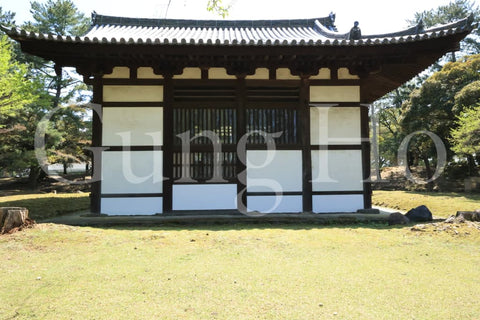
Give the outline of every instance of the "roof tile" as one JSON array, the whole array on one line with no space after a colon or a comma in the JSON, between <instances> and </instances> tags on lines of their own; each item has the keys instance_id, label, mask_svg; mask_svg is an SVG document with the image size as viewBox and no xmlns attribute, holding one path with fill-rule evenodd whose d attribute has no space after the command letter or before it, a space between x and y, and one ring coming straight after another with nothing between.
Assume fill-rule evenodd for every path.
<instances>
[{"instance_id":1,"label":"roof tile","mask_svg":"<svg viewBox=\"0 0 480 320\"><path fill-rule=\"evenodd\" d=\"M472 30L475 26L473 20L469 17L447 25L438 26L419 32L420 28L414 27L394 33L371 35L364 35L360 40L348 41L348 35L329 30L326 26L331 23L328 17L324 18L288 20L261 20L253 21L239 20L235 21L155 19L143 19L105 16L94 14L93 19L93 25L84 37L65 37L47 34L28 33L24 30L10 29L0 26L6 33L15 38L25 38L63 42L92 43L169 45L179 45L268 46L312 46L327 45L339 46L371 45L401 43L424 40Z\"/></svg>"}]
</instances>

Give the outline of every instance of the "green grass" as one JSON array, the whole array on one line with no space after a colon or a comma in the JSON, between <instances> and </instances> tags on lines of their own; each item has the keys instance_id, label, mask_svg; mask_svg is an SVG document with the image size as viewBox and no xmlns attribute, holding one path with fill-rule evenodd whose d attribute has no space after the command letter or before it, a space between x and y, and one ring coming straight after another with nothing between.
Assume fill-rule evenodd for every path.
<instances>
[{"instance_id":1,"label":"green grass","mask_svg":"<svg viewBox=\"0 0 480 320\"><path fill-rule=\"evenodd\" d=\"M480 208L480 194L456 193L424 192L396 191L374 191L372 201L373 205L382 206L400 210L407 211L421 205L426 205L430 210L434 216L438 217L445 218L451 215L455 215L457 211L472 211Z\"/></svg>"},{"instance_id":2,"label":"green grass","mask_svg":"<svg viewBox=\"0 0 480 320\"><path fill-rule=\"evenodd\" d=\"M90 206L89 193L56 194L51 193L49 194L29 194L9 196L0 197L0 207L26 207L29 211L29 216L33 219L42 219L60 215L62 214L84 210L88 210Z\"/></svg>"},{"instance_id":3,"label":"green grass","mask_svg":"<svg viewBox=\"0 0 480 320\"><path fill-rule=\"evenodd\" d=\"M405 211L423 204L427 206L435 216L445 218L461 210L466 211L480 209L480 194L451 193L396 191L374 191L373 196L373 204ZM74 193L72 194L31 194L0 197L0 206L14 206L27 207L30 212L30 216L34 219L42 219L60 215L66 213L84 210L88 210L90 202L88 193Z\"/></svg>"},{"instance_id":4,"label":"green grass","mask_svg":"<svg viewBox=\"0 0 480 320\"><path fill-rule=\"evenodd\" d=\"M460 229L459 235L443 232L415 232L407 228L388 228L384 226L366 225L327 227L299 225L245 225L193 227L113 228L66 227L62 225L41 224L33 229L0 237L1 274L0 289L0 319L282 319L478 319L480 307L476 298L480 295L480 249L480 232L476 229Z\"/></svg>"}]
</instances>

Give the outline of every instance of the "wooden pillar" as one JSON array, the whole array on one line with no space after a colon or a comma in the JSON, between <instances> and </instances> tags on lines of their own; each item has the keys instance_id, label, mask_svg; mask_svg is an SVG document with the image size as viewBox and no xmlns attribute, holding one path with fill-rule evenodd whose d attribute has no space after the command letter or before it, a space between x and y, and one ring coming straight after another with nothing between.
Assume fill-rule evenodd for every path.
<instances>
[{"instance_id":1,"label":"wooden pillar","mask_svg":"<svg viewBox=\"0 0 480 320\"><path fill-rule=\"evenodd\" d=\"M92 146L93 150L99 150L102 146L102 117L103 109L102 105L103 101L103 89L102 74L95 74L93 81L93 92L92 103L100 105L96 112L93 112L92 119ZM102 152L94 153L92 164L92 177L98 177L97 181L94 181L91 186L90 205L90 209L92 213L101 213L101 179L102 157Z\"/></svg>"},{"instance_id":2,"label":"wooden pillar","mask_svg":"<svg viewBox=\"0 0 480 320\"><path fill-rule=\"evenodd\" d=\"M173 84L172 75L167 76L165 76L164 89L164 113L163 134L164 138L163 151L163 174L164 178L163 187L163 213L172 211L173 183L173 139L175 138L173 135Z\"/></svg>"},{"instance_id":3,"label":"wooden pillar","mask_svg":"<svg viewBox=\"0 0 480 320\"><path fill-rule=\"evenodd\" d=\"M247 177L246 164L239 160L242 159L246 160L246 147L243 154L238 154L238 147L240 139L246 134L246 110L247 104L246 93L247 95L246 82L245 77L237 77L237 86L236 90L237 100L237 117L236 121L237 131L237 142L236 140L237 148L237 161L236 165L237 187L237 195L242 195L237 198L237 208L247 208L247 190L246 181Z\"/></svg>"},{"instance_id":4,"label":"wooden pillar","mask_svg":"<svg viewBox=\"0 0 480 320\"><path fill-rule=\"evenodd\" d=\"M371 159L370 152L371 150L369 136L369 104L362 104L360 108L361 108L361 136L362 140L361 144L362 148L362 157L363 179L363 188L364 204L364 208L371 208L372 204L372 193L371 182L368 181L370 177L371 171Z\"/></svg>"},{"instance_id":5,"label":"wooden pillar","mask_svg":"<svg viewBox=\"0 0 480 320\"><path fill-rule=\"evenodd\" d=\"M311 148L310 125L309 95L309 80L306 78L302 78L300 90L300 98L298 110L300 129L300 136L302 148L302 178L303 184L302 188L303 200L303 212L312 212L312 181Z\"/></svg>"}]
</instances>

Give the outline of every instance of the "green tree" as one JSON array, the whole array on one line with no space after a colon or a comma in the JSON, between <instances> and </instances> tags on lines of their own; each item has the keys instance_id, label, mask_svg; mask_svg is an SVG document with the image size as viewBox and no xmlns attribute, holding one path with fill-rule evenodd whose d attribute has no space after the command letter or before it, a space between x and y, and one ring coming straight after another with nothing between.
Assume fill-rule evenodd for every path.
<instances>
[{"instance_id":1,"label":"green tree","mask_svg":"<svg viewBox=\"0 0 480 320\"><path fill-rule=\"evenodd\" d=\"M48 135L50 148L48 154L50 163L61 163L63 166L63 173L67 175L67 168L74 163L89 163L89 158L88 154L84 152L85 148L91 146L91 123L90 118L86 116L87 112L86 108L82 105L72 105L62 108L52 117L49 130L47 131Z\"/></svg>"},{"instance_id":2,"label":"green tree","mask_svg":"<svg viewBox=\"0 0 480 320\"><path fill-rule=\"evenodd\" d=\"M17 59L30 65L29 72L23 76L29 78L31 83L36 85L34 89L25 91L35 93L37 99L24 104L9 116L7 123L11 129L8 134L1 137L2 158L6 168L17 171L21 169L29 168L29 178L31 187L36 188L37 181L42 175L41 168L35 156L34 143L35 132L40 121L50 110L56 110L58 106L76 103L84 98L81 93L86 87L79 76L70 70L63 70L55 67L52 62L18 52ZM89 131L84 128L85 111L79 109L68 111L62 109L52 117L47 133L47 154L50 160L57 160L68 165L69 159L76 158L81 159L84 155L83 151L71 146L76 145L86 144L88 139L83 133ZM29 31L44 33L50 32L65 35L78 35L83 33L88 26L89 21L76 8L72 1L59 0L55 1L50 0L43 4L32 2L32 9L33 21L27 23L22 27ZM69 152L74 152L70 157Z\"/></svg>"},{"instance_id":3,"label":"green tree","mask_svg":"<svg viewBox=\"0 0 480 320\"><path fill-rule=\"evenodd\" d=\"M231 5L224 5L222 0L208 0L207 6L207 10L216 14L222 17L223 18L227 17L230 9Z\"/></svg>"},{"instance_id":4,"label":"green tree","mask_svg":"<svg viewBox=\"0 0 480 320\"><path fill-rule=\"evenodd\" d=\"M31 113L27 112L32 106L40 102L42 91L42 85L34 79L29 78L26 65L17 62L13 60L13 53L12 44L7 40L6 36L0 36L0 165L4 170L15 171L31 167L33 156L33 133L35 125L32 122L33 118ZM31 143L26 146L25 141L31 139Z\"/></svg>"},{"instance_id":5,"label":"green tree","mask_svg":"<svg viewBox=\"0 0 480 320\"><path fill-rule=\"evenodd\" d=\"M65 36L69 35L78 36L85 34L88 29L90 21L84 14L78 11L78 9L72 1L68 0L48 0L45 4L35 1L31 2L31 12L33 19L32 26L37 32L44 33L50 33Z\"/></svg>"},{"instance_id":6,"label":"green tree","mask_svg":"<svg viewBox=\"0 0 480 320\"><path fill-rule=\"evenodd\" d=\"M447 160L452 160L454 153L450 137L451 130L457 127L456 118L463 113L465 106L460 104L461 101L467 101L467 92L477 94L472 84L480 79L480 55L463 57L460 61L447 63L440 71L435 73L425 81L421 87L412 91L408 100L404 102L402 106L401 127L403 132L407 134L419 130L426 130L437 134L445 144L447 151ZM420 160L424 163L429 179L432 175L432 164L435 164L435 149L431 140L427 137L422 135L412 141L410 152L411 164Z\"/></svg>"},{"instance_id":7,"label":"green tree","mask_svg":"<svg viewBox=\"0 0 480 320\"><path fill-rule=\"evenodd\" d=\"M31 11L34 20L23 25L25 29L36 32L75 36L83 35L88 29L90 21L84 14L80 12L71 0L48 0L45 4L35 1L31 3ZM78 147L85 138L80 133L84 124L85 113L78 110L63 110L54 116L48 131L49 160L57 161L67 166L75 160L83 159L84 154ZM36 77L41 78L44 85L44 91L50 93L50 102L43 106L45 113L62 105L70 104L74 101L81 102L82 98L81 92L87 88L78 75L73 70L61 68L48 61L36 57L28 56L27 59L32 63ZM37 171L40 176L38 167Z\"/></svg>"},{"instance_id":8,"label":"green tree","mask_svg":"<svg viewBox=\"0 0 480 320\"><path fill-rule=\"evenodd\" d=\"M477 172L476 167L480 162L480 146L479 142L480 136L480 124L479 120L480 114L480 80L477 80L463 87L455 96L455 101L454 110L457 115L456 128L452 128L450 141L452 144L452 150L457 153L458 156L465 156L468 162L470 174L474 174Z\"/></svg>"},{"instance_id":9,"label":"green tree","mask_svg":"<svg viewBox=\"0 0 480 320\"><path fill-rule=\"evenodd\" d=\"M426 28L441 24L445 24L459 20L471 15L477 23L480 21L480 11L475 2L468 0L455 0L446 5L443 5L431 10L415 13L413 20L406 20L411 26L416 25L421 19ZM480 35L480 29L478 26L474 31L461 42L461 51L467 54L475 54L480 53L480 43L479 39ZM452 52L451 57L451 61L456 61L456 54Z\"/></svg>"},{"instance_id":10,"label":"green tree","mask_svg":"<svg viewBox=\"0 0 480 320\"><path fill-rule=\"evenodd\" d=\"M40 33L51 33L66 36L76 36L83 35L89 27L89 20L84 14L80 13L74 3L69 0L50 0L43 4L36 1L31 3L31 10L33 21L25 23L23 29ZM54 64L37 57L27 55L26 60L33 65L34 71L38 77L42 77L45 84L45 90L53 93L53 108L57 107L60 103L68 101L78 93L78 91L86 88L78 75L71 71L67 71L58 66L55 68Z\"/></svg>"},{"instance_id":11,"label":"green tree","mask_svg":"<svg viewBox=\"0 0 480 320\"><path fill-rule=\"evenodd\" d=\"M13 13L9 11L4 12L1 6L0 7L0 24L9 27L13 26L15 23L15 13Z\"/></svg>"},{"instance_id":12,"label":"green tree","mask_svg":"<svg viewBox=\"0 0 480 320\"><path fill-rule=\"evenodd\" d=\"M27 66L19 63L13 60L13 52L11 43L6 36L0 35L0 129L4 129L7 125L7 118L14 116L16 112L28 104L33 102L35 100L35 96L32 92L32 83L27 78Z\"/></svg>"},{"instance_id":13,"label":"green tree","mask_svg":"<svg viewBox=\"0 0 480 320\"><path fill-rule=\"evenodd\" d=\"M381 167L388 166L397 166L397 155L399 147L405 135L401 129L400 119L402 114L402 104L406 101L413 90L423 82L423 77L417 77L394 90L375 102L377 113L376 118L378 119L379 133L378 141L379 143L379 158Z\"/></svg>"},{"instance_id":14,"label":"green tree","mask_svg":"<svg viewBox=\"0 0 480 320\"><path fill-rule=\"evenodd\" d=\"M452 149L459 155L465 156L469 161L471 173L476 173L476 166L471 164L476 160L478 165L480 158L480 101L474 107L464 110L461 115L457 117L456 126L451 132Z\"/></svg>"}]
</instances>

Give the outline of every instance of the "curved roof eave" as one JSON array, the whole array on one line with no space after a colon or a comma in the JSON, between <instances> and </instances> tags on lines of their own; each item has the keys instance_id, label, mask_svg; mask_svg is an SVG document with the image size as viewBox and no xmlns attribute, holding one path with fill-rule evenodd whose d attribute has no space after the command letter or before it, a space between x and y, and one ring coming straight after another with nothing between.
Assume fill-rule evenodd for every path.
<instances>
[{"instance_id":1,"label":"curved roof eave","mask_svg":"<svg viewBox=\"0 0 480 320\"><path fill-rule=\"evenodd\" d=\"M150 27L142 27L126 25L94 25L86 35L81 37L64 36L29 32L14 28L0 27L8 36L17 41L47 41L71 43L114 44L164 45L182 45L239 46L294 46L363 46L395 44L413 42L458 33L470 32L475 26L473 20L470 17L445 25L430 28L419 32L416 26L402 31L384 34L362 36L360 40L348 40L348 35L328 30L318 20L305 18L303 27L298 20L284 20L292 22L290 26L280 27L275 27L276 32L271 32L272 27L255 27L257 38L248 36L252 33L238 32L244 38L232 40L228 37L218 37L219 33L195 33L200 35L205 34L217 34L217 39L196 36L192 36L192 28L184 27L167 27L168 31L162 26L156 34ZM149 36L144 37L144 28L149 28ZM187 23L191 20L181 20Z\"/></svg>"}]
</instances>

